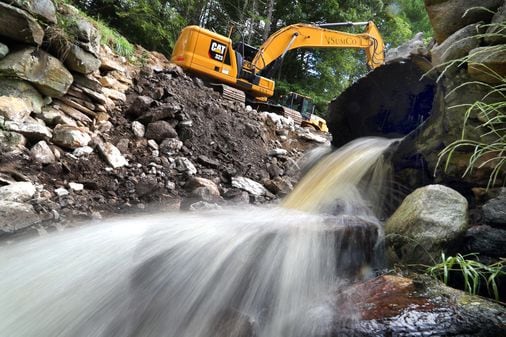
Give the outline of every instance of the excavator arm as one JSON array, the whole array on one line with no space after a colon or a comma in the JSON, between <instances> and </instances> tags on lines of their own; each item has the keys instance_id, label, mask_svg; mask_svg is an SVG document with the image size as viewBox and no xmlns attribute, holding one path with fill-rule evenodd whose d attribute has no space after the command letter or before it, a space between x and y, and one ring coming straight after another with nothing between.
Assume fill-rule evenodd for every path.
<instances>
[{"instance_id":1,"label":"excavator arm","mask_svg":"<svg viewBox=\"0 0 506 337\"><path fill-rule=\"evenodd\" d=\"M287 51L299 48L351 48L364 49L366 53L367 61L368 66L373 69L381 65L384 60L384 45L383 40L375 24L371 21L364 23L367 27L363 34L353 34L324 28L321 26L306 24L295 24L283 28L271 35L261 46L251 63L249 70L255 73L259 72L271 63L280 57L283 57ZM354 25L351 23L347 23L343 25Z\"/></svg>"}]
</instances>

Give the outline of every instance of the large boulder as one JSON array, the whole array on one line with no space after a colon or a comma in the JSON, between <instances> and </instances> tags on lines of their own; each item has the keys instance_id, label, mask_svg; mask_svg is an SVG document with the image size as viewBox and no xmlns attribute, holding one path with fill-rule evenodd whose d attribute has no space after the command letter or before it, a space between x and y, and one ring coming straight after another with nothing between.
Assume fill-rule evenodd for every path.
<instances>
[{"instance_id":1,"label":"large boulder","mask_svg":"<svg viewBox=\"0 0 506 337\"><path fill-rule=\"evenodd\" d=\"M29 200L35 195L36 189L34 185L30 182L12 182L11 184L4 186L0 186L0 200L6 201L19 202L25 202Z\"/></svg>"},{"instance_id":2,"label":"large boulder","mask_svg":"<svg viewBox=\"0 0 506 337\"><path fill-rule=\"evenodd\" d=\"M476 80L494 84L502 84L506 75L506 48L502 45L498 45L496 46L490 46L475 48L470 52L468 62L468 72L471 77Z\"/></svg>"},{"instance_id":3,"label":"large boulder","mask_svg":"<svg viewBox=\"0 0 506 337\"><path fill-rule=\"evenodd\" d=\"M148 124L145 133L145 137L149 139L153 139L158 142L162 142L164 139L171 138L177 138L178 134L169 122L165 121L157 121Z\"/></svg>"},{"instance_id":4,"label":"large boulder","mask_svg":"<svg viewBox=\"0 0 506 337\"><path fill-rule=\"evenodd\" d=\"M248 178L239 176L240 177L233 177L232 180L232 186L243 190L255 196L263 196L269 193L268 192L267 190L264 186L257 182Z\"/></svg>"},{"instance_id":5,"label":"large boulder","mask_svg":"<svg viewBox=\"0 0 506 337\"><path fill-rule=\"evenodd\" d=\"M53 136L52 141L56 144L61 146L65 148L74 149L82 147L87 146L91 139L90 135L88 134L89 130L85 128L75 127L67 125L60 125L62 124L56 126L53 130Z\"/></svg>"},{"instance_id":6,"label":"large boulder","mask_svg":"<svg viewBox=\"0 0 506 337\"><path fill-rule=\"evenodd\" d=\"M0 96L0 116L4 117L6 121L7 120L18 121L22 121L29 116L32 111L31 107L27 104L25 100L17 97L5 96Z\"/></svg>"},{"instance_id":7,"label":"large boulder","mask_svg":"<svg viewBox=\"0 0 506 337\"><path fill-rule=\"evenodd\" d=\"M472 49L477 48L480 44L481 38L480 34L483 34L485 29L481 24L472 24L458 30L445 40L445 41L431 49L432 62L434 66L440 65L447 62L465 57Z\"/></svg>"},{"instance_id":8,"label":"large boulder","mask_svg":"<svg viewBox=\"0 0 506 337\"><path fill-rule=\"evenodd\" d=\"M44 35L44 31L40 24L30 15L25 11L7 4L0 2L0 35L16 41L39 46L42 43Z\"/></svg>"},{"instance_id":9,"label":"large boulder","mask_svg":"<svg viewBox=\"0 0 506 337\"><path fill-rule=\"evenodd\" d=\"M433 29L435 39L438 43L442 43L448 37L458 30L468 25L482 21L489 22L497 8L503 4L503 0L429 0L425 0L426 9Z\"/></svg>"},{"instance_id":10,"label":"large boulder","mask_svg":"<svg viewBox=\"0 0 506 337\"><path fill-rule=\"evenodd\" d=\"M491 23L488 27L486 33L487 34L484 38L484 41L489 45L506 44L506 27L504 23L506 22L506 4L500 7L492 19Z\"/></svg>"},{"instance_id":11,"label":"large boulder","mask_svg":"<svg viewBox=\"0 0 506 337\"><path fill-rule=\"evenodd\" d=\"M0 235L8 233L12 233L18 230L22 229L40 222L41 219L30 204L4 200L0 200Z\"/></svg>"},{"instance_id":12,"label":"large boulder","mask_svg":"<svg viewBox=\"0 0 506 337\"><path fill-rule=\"evenodd\" d=\"M30 107L30 111L36 113L40 113L43 105L44 105L44 100L40 93L28 82L23 80L16 79L0 78L0 97L16 97L24 100L26 104Z\"/></svg>"},{"instance_id":13,"label":"large boulder","mask_svg":"<svg viewBox=\"0 0 506 337\"><path fill-rule=\"evenodd\" d=\"M71 70L84 74L88 74L93 72L99 69L100 65L100 61L96 56L82 48L76 45L70 45L66 50L64 60L64 64Z\"/></svg>"},{"instance_id":14,"label":"large boulder","mask_svg":"<svg viewBox=\"0 0 506 337\"><path fill-rule=\"evenodd\" d=\"M482 210L485 223L492 225L499 225L506 226L506 188L501 188L497 196L489 200L482 206Z\"/></svg>"},{"instance_id":15,"label":"large boulder","mask_svg":"<svg viewBox=\"0 0 506 337\"><path fill-rule=\"evenodd\" d=\"M38 121L34 119L29 117L22 121L7 121L2 117L0 115L0 123L6 131L9 131L21 134L31 141L46 140L52 138L52 133L50 129L46 127L42 121Z\"/></svg>"},{"instance_id":16,"label":"large boulder","mask_svg":"<svg viewBox=\"0 0 506 337\"><path fill-rule=\"evenodd\" d=\"M466 199L456 191L442 185L429 185L418 189L407 196L400 206L388 220L385 225L385 233L387 240L387 248L391 262L400 262L408 264L415 263L430 263L435 260L445 251L459 239L462 238L468 226L467 210L468 204Z\"/></svg>"},{"instance_id":17,"label":"large boulder","mask_svg":"<svg viewBox=\"0 0 506 337\"><path fill-rule=\"evenodd\" d=\"M29 81L42 93L47 96L58 97L63 96L67 91L72 83L73 79L71 74L58 59L50 55L43 50L30 47L12 53L0 61L0 76L5 77L15 77Z\"/></svg>"},{"instance_id":18,"label":"large boulder","mask_svg":"<svg viewBox=\"0 0 506 337\"><path fill-rule=\"evenodd\" d=\"M31 14L37 18L50 23L54 24L57 22L56 13L56 8L52 0L3 0L6 2L23 9L27 11Z\"/></svg>"}]
</instances>

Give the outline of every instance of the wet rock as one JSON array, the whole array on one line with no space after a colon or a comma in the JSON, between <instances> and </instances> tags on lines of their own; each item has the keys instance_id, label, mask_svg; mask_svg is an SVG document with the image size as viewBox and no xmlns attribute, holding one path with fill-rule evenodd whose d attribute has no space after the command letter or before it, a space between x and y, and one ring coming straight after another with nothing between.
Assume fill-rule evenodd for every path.
<instances>
[{"instance_id":1,"label":"wet rock","mask_svg":"<svg viewBox=\"0 0 506 337\"><path fill-rule=\"evenodd\" d=\"M431 49L432 64L436 66L454 60L459 59L467 55L473 49L477 48L480 44L481 37L478 35L484 33L484 28L480 28L482 24L472 24L460 29L445 40L445 41Z\"/></svg>"},{"instance_id":2,"label":"wet rock","mask_svg":"<svg viewBox=\"0 0 506 337\"><path fill-rule=\"evenodd\" d=\"M37 143L31 148L30 153L32 159L36 162L42 164L49 164L55 162L56 160L55 156L53 152L49 146L45 141L40 141Z\"/></svg>"},{"instance_id":3,"label":"wet rock","mask_svg":"<svg viewBox=\"0 0 506 337\"><path fill-rule=\"evenodd\" d=\"M178 136L176 131L169 122L165 121L157 121L148 124L146 130L145 137L149 139L153 139L158 142L162 142L165 138L177 138Z\"/></svg>"},{"instance_id":4,"label":"wet rock","mask_svg":"<svg viewBox=\"0 0 506 337\"><path fill-rule=\"evenodd\" d=\"M108 164L114 168L124 167L122 166L128 165L128 162L118 149L112 144L108 142L98 144L98 149L100 153L104 158Z\"/></svg>"},{"instance_id":5,"label":"wet rock","mask_svg":"<svg viewBox=\"0 0 506 337\"><path fill-rule=\"evenodd\" d=\"M56 144L65 148L76 149L81 147L86 146L91 142L91 138L88 132L87 128L68 126L70 125L57 125L53 130L53 136L52 141Z\"/></svg>"},{"instance_id":6,"label":"wet rock","mask_svg":"<svg viewBox=\"0 0 506 337\"><path fill-rule=\"evenodd\" d=\"M42 50L31 47L27 48L11 53L0 61L0 76L7 77L13 77L26 80L32 83L42 94L53 97L58 97L64 95L72 84L73 78L69 71L63 65L59 60Z\"/></svg>"},{"instance_id":7,"label":"wet rock","mask_svg":"<svg viewBox=\"0 0 506 337\"><path fill-rule=\"evenodd\" d=\"M25 137L19 133L0 130L0 153L7 153L13 151L19 151L23 149L27 142Z\"/></svg>"},{"instance_id":8,"label":"wet rock","mask_svg":"<svg viewBox=\"0 0 506 337\"><path fill-rule=\"evenodd\" d=\"M264 186L257 182L245 177L239 177L232 177L232 186L243 190L253 195L254 196L263 196L267 194L268 194L268 192Z\"/></svg>"},{"instance_id":9,"label":"wet rock","mask_svg":"<svg viewBox=\"0 0 506 337\"><path fill-rule=\"evenodd\" d=\"M506 256L506 230L495 228L485 225L475 226L466 231L465 242L466 251L470 253L476 253L480 256L486 256L499 258Z\"/></svg>"},{"instance_id":10,"label":"wet rock","mask_svg":"<svg viewBox=\"0 0 506 337\"><path fill-rule=\"evenodd\" d=\"M5 130L15 132L24 135L27 139L32 140L43 140L50 139L52 136L51 130L46 127L35 120L29 118L24 121L20 122L14 121L6 121L0 116L0 124L3 124Z\"/></svg>"},{"instance_id":11,"label":"wet rock","mask_svg":"<svg viewBox=\"0 0 506 337\"><path fill-rule=\"evenodd\" d=\"M490 21L496 9L503 4L503 0L455 0L441 1L425 0L426 9L429 17L436 41L441 43L452 34L459 29L468 25L482 21L486 22Z\"/></svg>"},{"instance_id":12,"label":"wet rock","mask_svg":"<svg viewBox=\"0 0 506 337\"><path fill-rule=\"evenodd\" d=\"M0 199L0 235L7 233L12 233L16 231L30 226L40 222L41 220L40 218L31 205L23 203L4 200Z\"/></svg>"},{"instance_id":13,"label":"wet rock","mask_svg":"<svg viewBox=\"0 0 506 337\"><path fill-rule=\"evenodd\" d=\"M187 158L185 157L177 157L175 160L175 167L177 171L187 173L185 174L191 175L195 175L197 172L197 170L193 163Z\"/></svg>"},{"instance_id":14,"label":"wet rock","mask_svg":"<svg viewBox=\"0 0 506 337\"><path fill-rule=\"evenodd\" d=\"M8 46L0 42L0 59L4 58L9 52L9 50Z\"/></svg>"},{"instance_id":15,"label":"wet rock","mask_svg":"<svg viewBox=\"0 0 506 337\"><path fill-rule=\"evenodd\" d=\"M16 41L39 46L41 44L44 36L44 31L40 24L30 15L25 11L2 2L0 2L0 22L2 23L0 26L0 35Z\"/></svg>"},{"instance_id":16,"label":"wet rock","mask_svg":"<svg viewBox=\"0 0 506 337\"><path fill-rule=\"evenodd\" d=\"M178 152L182 149L183 145L183 142L175 138L167 138L162 141L160 145L160 151L165 154L170 155L174 154Z\"/></svg>"},{"instance_id":17,"label":"wet rock","mask_svg":"<svg viewBox=\"0 0 506 337\"><path fill-rule=\"evenodd\" d=\"M400 206L385 224L385 233L387 240L387 245L391 262L401 262L406 264L415 263L423 263L428 264L437 259L443 250L444 251L457 240L462 238L468 226L467 215L467 200L457 192L443 185L429 185L416 190L406 197Z\"/></svg>"},{"instance_id":18,"label":"wet rock","mask_svg":"<svg viewBox=\"0 0 506 337\"><path fill-rule=\"evenodd\" d=\"M43 105L45 104L43 98L39 92L29 83L23 80L15 79L0 78L0 97L16 97L24 100L27 106L29 106L31 111L36 113L40 113Z\"/></svg>"},{"instance_id":19,"label":"wet rock","mask_svg":"<svg viewBox=\"0 0 506 337\"><path fill-rule=\"evenodd\" d=\"M490 26L487 28L486 35L483 40L489 45L506 44L506 28L503 23L506 22L506 4L501 7L498 10L494 15L491 22Z\"/></svg>"},{"instance_id":20,"label":"wet rock","mask_svg":"<svg viewBox=\"0 0 506 337\"><path fill-rule=\"evenodd\" d=\"M6 201L19 202L25 202L29 200L35 195L36 189L34 185L30 182L13 182L8 185L4 186L0 186L0 200Z\"/></svg>"},{"instance_id":21,"label":"wet rock","mask_svg":"<svg viewBox=\"0 0 506 337\"><path fill-rule=\"evenodd\" d=\"M25 118L29 116L32 111L31 107L27 104L25 100L17 97L5 96L0 96L0 116L4 117L5 120L8 120L22 122Z\"/></svg>"},{"instance_id":22,"label":"wet rock","mask_svg":"<svg viewBox=\"0 0 506 337\"><path fill-rule=\"evenodd\" d=\"M484 218L485 223L492 225L506 225L506 188L501 188L499 194L495 197L489 200L482 206L482 210Z\"/></svg>"},{"instance_id":23,"label":"wet rock","mask_svg":"<svg viewBox=\"0 0 506 337\"><path fill-rule=\"evenodd\" d=\"M503 82L503 80L506 76L506 48L501 45L496 46L490 46L475 48L469 53L468 66L468 73L473 79L493 84L498 84Z\"/></svg>"},{"instance_id":24,"label":"wet rock","mask_svg":"<svg viewBox=\"0 0 506 337\"><path fill-rule=\"evenodd\" d=\"M52 0L6 0L5 2L9 3L14 6L18 7L25 10L37 18L52 24L54 24L57 22L56 13L56 8Z\"/></svg>"},{"instance_id":25,"label":"wet rock","mask_svg":"<svg viewBox=\"0 0 506 337\"><path fill-rule=\"evenodd\" d=\"M506 321L506 311L500 304L491 302L481 297L468 295L461 291L443 285L439 282L426 276L415 275L411 278L392 275L385 275L351 286L340 293L335 300L337 308L343 308L336 314L336 321L332 330L332 336L356 336L365 337L388 336L450 336L493 337L502 335ZM353 320L353 314L362 317L358 320Z\"/></svg>"}]
</instances>

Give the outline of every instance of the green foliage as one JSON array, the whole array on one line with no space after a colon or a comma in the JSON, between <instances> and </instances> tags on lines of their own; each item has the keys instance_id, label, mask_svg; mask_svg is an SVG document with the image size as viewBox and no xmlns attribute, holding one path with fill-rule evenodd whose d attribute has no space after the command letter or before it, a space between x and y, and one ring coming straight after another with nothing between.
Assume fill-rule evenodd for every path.
<instances>
[{"instance_id":1,"label":"green foliage","mask_svg":"<svg viewBox=\"0 0 506 337\"><path fill-rule=\"evenodd\" d=\"M95 25L99 31L101 35L101 43L108 46L116 53L127 58L131 58L134 54L135 50L134 46L124 37L116 31L108 26L103 22L99 20L94 20Z\"/></svg>"},{"instance_id":2,"label":"green foliage","mask_svg":"<svg viewBox=\"0 0 506 337\"><path fill-rule=\"evenodd\" d=\"M499 291L497 283L498 278L506 275L506 271L504 268L504 259L489 265L483 264L476 260L478 254L473 254L450 256L446 257L444 253L441 254L441 262L427 268L426 273L448 284L452 272L460 272L464 280L465 291L476 296L482 282L484 282L490 295L499 301Z\"/></svg>"},{"instance_id":3,"label":"green foliage","mask_svg":"<svg viewBox=\"0 0 506 337\"><path fill-rule=\"evenodd\" d=\"M466 108L465 116L460 139L456 140L444 148L440 153L436 167L445 161L444 170L448 170L457 151L465 151L471 154L463 176L469 175L477 168L481 168L487 165L492 167L489 177L487 188L495 186L499 179L504 179L506 164L506 77L499 75L484 64L473 64L497 84L490 84L478 81L471 81L464 83L451 91L448 96L466 86L473 85L481 85L487 90L481 99L469 104L453 106L448 109ZM465 131L471 116L479 116L480 124L475 128L485 130L479 140L472 139ZM469 61L470 55L460 59L450 61L441 66L442 70L439 80L449 69L455 66L461 66ZM506 49L506 45L499 45L485 51L489 53L503 53ZM490 34L481 34L475 38L490 36ZM497 99L490 100L493 96Z\"/></svg>"}]
</instances>

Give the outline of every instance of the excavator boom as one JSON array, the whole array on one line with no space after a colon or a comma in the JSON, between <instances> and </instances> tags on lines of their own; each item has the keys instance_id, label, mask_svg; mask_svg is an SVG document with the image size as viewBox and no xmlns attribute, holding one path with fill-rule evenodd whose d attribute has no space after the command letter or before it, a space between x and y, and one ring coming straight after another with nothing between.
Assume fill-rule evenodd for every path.
<instances>
[{"instance_id":1,"label":"excavator boom","mask_svg":"<svg viewBox=\"0 0 506 337\"><path fill-rule=\"evenodd\" d=\"M319 26L307 24L295 24L282 28L270 36L261 46L251 63L251 70L256 73L260 72L264 68L277 59L283 56L287 51L299 48L350 48L365 49L368 66L373 69L381 65L384 60L384 44L381 36L375 24L371 21L366 23L366 30L360 34L355 34L323 28Z\"/></svg>"}]
</instances>

